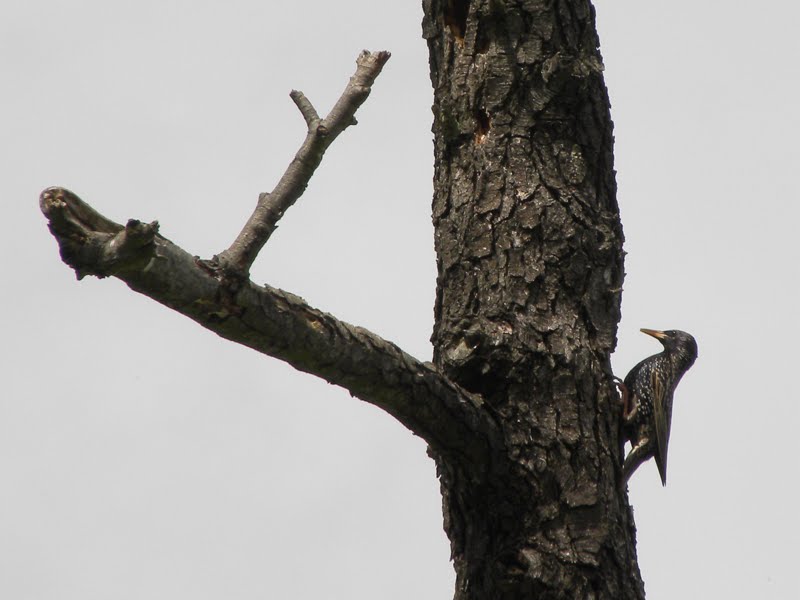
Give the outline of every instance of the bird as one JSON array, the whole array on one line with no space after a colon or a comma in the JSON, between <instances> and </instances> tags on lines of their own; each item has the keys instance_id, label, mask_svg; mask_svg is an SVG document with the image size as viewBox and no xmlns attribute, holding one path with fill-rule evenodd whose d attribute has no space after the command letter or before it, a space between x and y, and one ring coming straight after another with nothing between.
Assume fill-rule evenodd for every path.
<instances>
[{"instance_id":1,"label":"bird","mask_svg":"<svg viewBox=\"0 0 800 600\"><path fill-rule=\"evenodd\" d=\"M631 369L623 381L615 378L622 397L622 428L621 443L623 447L619 455L624 455L624 442L630 440L632 449L623 461L621 481L624 485L639 466L651 457L655 458L662 483L666 487L668 445L671 426L673 398L676 387L682 377L694 363L698 355L696 342L693 336L681 330L668 330L662 331L642 328L640 331L659 340L664 348L662 352L644 359Z\"/></svg>"}]
</instances>

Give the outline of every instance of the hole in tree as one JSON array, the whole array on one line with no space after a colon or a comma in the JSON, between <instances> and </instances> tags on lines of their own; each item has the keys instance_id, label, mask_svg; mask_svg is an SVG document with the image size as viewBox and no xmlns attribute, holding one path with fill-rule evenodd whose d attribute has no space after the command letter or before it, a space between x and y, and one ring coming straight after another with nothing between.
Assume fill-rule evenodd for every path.
<instances>
[{"instance_id":1,"label":"hole in tree","mask_svg":"<svg viewBox=\"0 0 800 600\"><path fill-rule=\"evenodd\" d=\"M475 49L478 54L482 54L486 53L489 49L490 45L490 40L489 35L487 29L487 25L484 23L479 23L476 38Z\"/></svg>"},{"instance_id":2,"label":"hole in tree","mask_svg":"<svg viewBox=\"0 0 800 600\"><path fill-rule=\"evenodd\" d=\"M474 117L476 122L475 137L475 141L478 145L484 142L491 126L491 120L489 115L481 107L475 112Z\"/></svg>"},{"instance_id":3,"label":"hole in tree","mask_svg":"<svg viewBox=\"0 0 800 600\"><path fill-rule=\"evenodd\" d=\"M444 11L444 22L450 29L452 34L458 41L462 41L465 34L469 9L469 0L446 0Z\"/></svg>"}]
</instances>

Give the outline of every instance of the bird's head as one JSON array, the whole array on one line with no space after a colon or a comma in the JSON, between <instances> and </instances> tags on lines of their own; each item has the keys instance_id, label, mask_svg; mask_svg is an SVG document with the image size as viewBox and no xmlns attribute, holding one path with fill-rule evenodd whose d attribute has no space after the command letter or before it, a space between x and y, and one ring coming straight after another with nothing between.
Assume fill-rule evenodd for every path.
<instances>
[{"instance_id":1,"label":"bird's head","mask_svg":"<svg viewBox=\"0 0 800 600\"><path fill-rule=\"evenodd\" d=\"M663 331L641 328L642 332L659 340L667 353L678 356L687 368L693 364L698 355L697 344L693 336L683 331L677 330L667 330Z\"/></svg>"}]
</instances>

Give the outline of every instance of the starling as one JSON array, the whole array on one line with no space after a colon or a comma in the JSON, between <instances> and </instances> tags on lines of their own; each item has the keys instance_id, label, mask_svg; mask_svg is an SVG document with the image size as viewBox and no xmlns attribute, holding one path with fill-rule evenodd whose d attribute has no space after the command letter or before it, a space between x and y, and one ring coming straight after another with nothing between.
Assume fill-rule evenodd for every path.
<instances>
[{"instance_id":1,"label":"starling","mask_svg":"<svg viewBox=\"0 0 800 600\"><path fill-rule=\"evenodd\" d=\"M647 459L654 456L662 481L666 486L667 456L674 390L683 375L697 359L697 345L695 339L686 332L675 330L660 331L641 328L642 332L658 339L664 347L663 352L646 358L631 369L623 382L617 381L622 395L623 419L621 443L630 440L632 449L624 461L622 469L622 483L626 483L634 471Z\"/></svg>"}]
</instances>

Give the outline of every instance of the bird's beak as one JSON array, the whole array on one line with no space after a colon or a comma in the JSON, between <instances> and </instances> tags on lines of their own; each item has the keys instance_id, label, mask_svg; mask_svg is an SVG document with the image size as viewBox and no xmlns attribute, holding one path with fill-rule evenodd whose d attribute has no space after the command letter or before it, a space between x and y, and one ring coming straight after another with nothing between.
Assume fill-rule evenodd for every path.
<instances>
[{"instance_id":1,"label":"bird's beak","mask_svg":"<svg viewBox=\"0 0 800 600\"><path fill-rule=\"evenodd\" d=\"M657 339L662 340L668 337L663 331L656 330L643 328L640 331Z\"/></svg>"}]
</instances>

